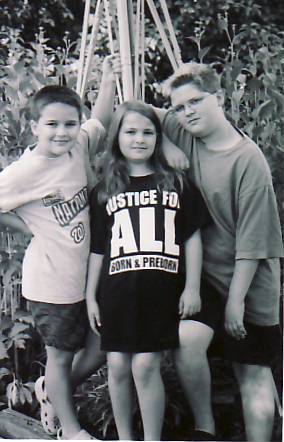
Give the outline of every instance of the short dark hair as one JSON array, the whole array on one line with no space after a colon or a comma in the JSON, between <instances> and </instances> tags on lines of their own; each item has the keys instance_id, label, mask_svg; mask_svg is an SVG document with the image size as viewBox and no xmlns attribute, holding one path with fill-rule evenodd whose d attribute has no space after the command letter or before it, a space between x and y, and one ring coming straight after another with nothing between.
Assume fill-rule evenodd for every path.
<instances>
[{"instance_id":1,"label":"short dark hair","mask_svg":"<svg viewBox=\"0 0 284 442\"><path fill-rule=\"evenodd\" d=\"M206 64L194 62L190 62L182 65L177 69L177 71L166 80L163 85L163 94L168 97L171 95L172 91L184 85L189 84L193 84L202 91L212 93L212 94L216 92L221 89L220 77L219 76L212 66Z\"/></svg>"},{"instance_id":2,"label":"short dark hair","mask_svg":"<svg viewBox=\"0 0 284 442\"><path fill-rule=\"evenodd\" d=\"M70 88L66 86L56 85L49 85L42 88L32 96L29 102L28 107L28 115L31 120L37 121L40 117L42 109L46 106L52 103L61 103L66 104L73 107L77 109L80 122L82 118L82 104L81 100L79 96L75 91Z\"/></svg>"}]
</instances>

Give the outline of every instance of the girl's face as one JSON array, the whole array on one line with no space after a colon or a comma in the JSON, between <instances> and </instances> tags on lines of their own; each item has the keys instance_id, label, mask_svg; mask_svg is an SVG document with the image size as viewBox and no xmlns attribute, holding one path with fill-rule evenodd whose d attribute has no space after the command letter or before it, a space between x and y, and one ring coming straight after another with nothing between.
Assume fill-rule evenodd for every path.
<instances>
[{"instance_id":1,"label":"girl's face","mask_svg":"<svg viewBox=\"0 0 284 442\"><path fill-rule=\"evenodd\" d=\"M135 111L128 111L124 117L119 133L118 139L120 151L127 161L129 166L142 165L149 165L149 161L153 154L155 149L157 137L156 129L151 120Z\"/></svg>"},{"instance_id":2,"label":"girl's face","mask_svg":"<svg viewBox=\"0 0 284 442\"><path fill-rule=\"evenodd\" d=\"M80 126L79 114L75 107L62 103L51 103L43 107L38 121L32 121L31 125L33 133L37 138L37 144L36 149L39 154L51 158L55 158L69 152L74 146L77 140L79 134Z\"/></svg>"}]
</instances>

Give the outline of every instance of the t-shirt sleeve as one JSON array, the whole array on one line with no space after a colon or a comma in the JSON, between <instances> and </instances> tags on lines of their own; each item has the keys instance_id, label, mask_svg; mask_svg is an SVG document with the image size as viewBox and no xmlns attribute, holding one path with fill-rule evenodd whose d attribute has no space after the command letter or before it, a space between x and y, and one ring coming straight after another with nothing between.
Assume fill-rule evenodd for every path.
<instances>
[{"instance_id":1,"label":"t-shirt sleeve","mask_svg":"<svg viewBox=\"0 0 284 442\"><path fill-rule=\"evenodd\" d=\"M91 252L99 254L105 254L107 241L107 236L108 228L107 230L108 220L108 216L105 208L105 204L100 203L98 200L98 189L96 186L92 191L90 195L90 219L91 241Z\"/></svg>"},{"instance_id":2,"label":"t-shirt sleeve","mask_svg":"<svg viewBox=\"0 0 284 442\"><path fill-rule=\"evenodd\" d=\"M212 223L212 219L207 207L201 194L199 190L190 182L187 179L184 184L183 192L181 198L181 206L182 228L182 235L183 241L187 240L196 230L201 229Z\"/></svg>"},{"instance_id":3,"label":"t-shirt sleeve","mask_svg":"<svg viewBox=\"0 0 284 442\"><path fill-rule=\"evenodd\" d=\"M35 179L42 170L40 166L36 160L31 158L27 160L21 158L15 161L4 169L0 174L0 211L7 212L34 200L38 198L38 190Z\"/></svg>"},{"instance_id":4,"label":"t-shirt sleeve","mask_svg":"<svg viewBox=\"0 0 284 442\"><path fill-rule=\"evenodd\" d=\"M239 213L236 232L236 259L258 259L275 258L283 256L283 244L281 234L281 229L276 199L272 185L267 184L260 187L249 192L248 191L242 194L239 199Z\"/></svg>"}]
</instances>

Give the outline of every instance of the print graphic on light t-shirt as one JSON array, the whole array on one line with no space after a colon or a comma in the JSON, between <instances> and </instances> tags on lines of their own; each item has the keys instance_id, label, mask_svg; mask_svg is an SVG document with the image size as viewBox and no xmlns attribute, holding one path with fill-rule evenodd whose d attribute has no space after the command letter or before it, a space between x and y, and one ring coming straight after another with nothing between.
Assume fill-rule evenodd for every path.
<instances>
[{"instance_id":1,"label":"print graphic on light t-shirt","mask_svg":"<svg viewBox=\"0 0 284 442\"><path fill-rule=\"evenodd\" d=\"M178 272L178 267L180 250L180 246L176 243L175 223L176 209L180 207L178 195L176 192L171 192L163 191L161 201L164 208L163 226L160 226L160 239L157 239L156 230L155 207L158 203L156 190L136 192L124 192L109 199L106 206L108 215L113 214L114 219L112 230L109 274L112 274L135 270L156 269L176 273ZM135 226L138 231L137 240L135 237L135 233L130 213L133 206L140 206L138 210L138 226ZM161 232L163 232L163 238L161 238ZM149 207L140 207L145 205Z\"/></svg>"},{"instance_id":2,"label":"print graphic on light t-shirt","mask_svg":"<svg viewBox=\"0 0 284 442\"><path fill-rule=\"evenodd\" d=\"M50 193L43 198L42 199L44 206L48 207L58 203L63 202L65 198L61 189L58 189L53 192Z\"/></svg>"},{"instance_id":3,"label":"print graphic on light t-shirt","mask_svg":"<svg viewBox=\"0 0 284 442\"><path fill-rule=\"evenodd\" d=\"M85 229L83 223L80 222L80 223L73 228L70 233L71 236L76 244L78 244L84 240L85 236Z\"/></svg>"},{"instance_id":4,"label":"print graphic on light t-shirt","mask_svg":"<svg viewBox=\"0 0 284 442\"><path fill-rule=\"evenodd\" d=\"M72 220L83 210L87 207L88 203L88 198L87 187L85 186L70 199L67 201L61 202L53 205L52 208L55 217L59 224L63 226L69 225Z\"/></svg>"}]
</instances>

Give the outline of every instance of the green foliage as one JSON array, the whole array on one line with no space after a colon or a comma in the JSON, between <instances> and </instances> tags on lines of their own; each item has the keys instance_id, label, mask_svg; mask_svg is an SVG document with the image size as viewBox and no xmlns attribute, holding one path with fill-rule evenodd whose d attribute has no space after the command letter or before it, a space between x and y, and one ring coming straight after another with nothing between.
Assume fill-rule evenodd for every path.
<instances>
[{"instance_id":1,"label":"green foliage","mask_svg":"<svg viewBox=\"0 0 284 442\"><path fill-rule=\"evenodd\" d=\"M283 21L284 3L274 0L264 0L257 2L253 0L214 0L167 0L184 62L194 60L213 63L222 77L222 82L226 95L226 110L230 118L260 146L271 167L282 220L284 219L283 182L284 157L283 153L284 68ZM46 84L66 84L74 89L78 69L79 47L83 16L84 2L41 0L2 0L0 15L0 97L0 171L20 155L25 147L34 142L25 110L31 94ZM27 241L23 236L8 232L0 226L0 389L5 385L11 407L30 401L33 388L25 369L31 361L29 345L34 336L32 321L20 298L21 264ZM81 416L88 423L95 423L92 428L105 436L116 435L107 384L105 367L86 384L78 395L77 402ZM147 10L146 52L146 99L159 105L164 104L159 85L172 71L151 16ZM167 357L163 360L163 374L166 380L167 392L166 431L171 434L170 427L180 427L184 418L188 418L188 412L171 363ZM98 40L99 47L93 60L93 69L88 82L86 96L86 116L95 99L100 78L101 59L107 51L106 23L102 20ZM138 405L136 400L133 411L137 434L141 433Z\"/></svg>"},{"instance_id":2,"label":"green foliage","mask_svg":"<svg viewBox=\"0 0 284 442\"><path fill-rule=\"evenodd\" d=\"M7 392L8 404L9 408L15 408L24 405L26 402L32 405L33 399L32 393L34 392L34 383L32 382L22 383L22 381L15 378L12 382L8 384L7 388Z\"/></svg>"},{"instance_id":3,"label":"green foliage","mask_svg":"<svg viewBox=\"0 0 284 442\"><path fill-rule=\"evenodd\" d=\"M32 316L25 311L18 310L14 314L10 315L7 314L1 318L0 327L0 358L1 362L0 379L2 382L2 389L3 387L3 381L6 386L6 392L9 408L17 407L20 405L24 405L26 401L31 405L33 400L32 395L34 383L32 382L22 382L23 363L24 361L22 357L20 362L20 353L26 350L27 343L32 337ZM26 361L26 363L30 364L30 361ZM13 380L9 382L12 376Z\"/></svg>"}]
</instances>

